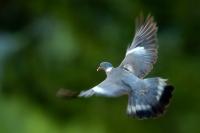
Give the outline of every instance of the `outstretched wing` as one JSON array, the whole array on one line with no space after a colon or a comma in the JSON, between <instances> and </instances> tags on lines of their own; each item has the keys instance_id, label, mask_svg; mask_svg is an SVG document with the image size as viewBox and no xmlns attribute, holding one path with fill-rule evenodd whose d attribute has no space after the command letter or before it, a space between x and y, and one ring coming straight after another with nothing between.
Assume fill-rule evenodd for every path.
<instances>
[{"instance_id":1,"label":"outstretched wing","mask_svg":"<svg viewBox=\"0 0 200 133\"><path fill-rule=\"evenodd\" d=\"M116 83L111 80L107 78L107 79L102 82L96 86L88 90L84 91L83 91L77 96L82 97L89 97L93 95L98 95L110 97L117 97L123 95L127 93L125 86L121 83L117 82L119 83Z\"/></svg>"},{"instance_id":2,"label":"outstretched wing","mask_svg":"<svg viewBox=\"0 0 200 133\"><path fill-rule=\"evenodd\" d=\"M153 66L154 63L155 65L157 58L157 47L158 49L157 42L157 28L156 24L153 19L153 17L149 15L146 19L145 21L142 16L136 21L136 31L135 36L131 45L128 49L127 49L125 58L120 65L120 67L122 67L129 71L134 73L134 74L140 78L142 78L146 75L152 70Z\"/></svg>"}]
</instances>

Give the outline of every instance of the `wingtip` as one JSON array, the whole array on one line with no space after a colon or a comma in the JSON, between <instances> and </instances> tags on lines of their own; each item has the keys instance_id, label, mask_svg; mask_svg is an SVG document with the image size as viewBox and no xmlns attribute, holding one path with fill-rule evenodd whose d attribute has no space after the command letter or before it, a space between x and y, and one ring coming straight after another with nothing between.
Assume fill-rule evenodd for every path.
<instances>
[{"instance_id":1,"label":"wingtip","mask_svg":"<svg viewBox=\"0 0 200 133\"><path fill-rule=\"evenodd\" d=\"M60 98L67 99L76 98L78 96L79 92L68 90L70 89L67 89L61 88L57 91L56 96Z\"/></svg>"},{"instance_id":2,"label":"wingtip","mask_svg":"<svg viewBox=\"0 0 200 133\"><path fill-rule=\"evenodd\" d=\"M144 18L143 12L142 14L138 15L140 16L136 18L136 30L138 30L142 27L146 26L150 26L148 25L152 26L153 30L154 28L156 32L158 28L157 25L158 24L154 21L154 17L155 16L151 15L151 13L148 14L146 18Z\"/></svg>"}]
</instances>

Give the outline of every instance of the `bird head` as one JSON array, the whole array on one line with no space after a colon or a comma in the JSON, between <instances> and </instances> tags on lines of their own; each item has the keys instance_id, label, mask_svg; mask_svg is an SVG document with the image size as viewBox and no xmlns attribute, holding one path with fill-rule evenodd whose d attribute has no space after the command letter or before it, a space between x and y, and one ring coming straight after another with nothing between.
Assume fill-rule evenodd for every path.
<instances>
[{"instance_id":1,"label":"bird head","mask_svg":"<svg viewBox=\"0 0 200 133\"><path fill-rule=\"evenodd\" d=\"M113 67L111 63L107 62L102 62L101 64L100 62L99 68L98 66L97 71L102 70L104 70L106 72L110 72Z\"/></svg>"}]
</instances>

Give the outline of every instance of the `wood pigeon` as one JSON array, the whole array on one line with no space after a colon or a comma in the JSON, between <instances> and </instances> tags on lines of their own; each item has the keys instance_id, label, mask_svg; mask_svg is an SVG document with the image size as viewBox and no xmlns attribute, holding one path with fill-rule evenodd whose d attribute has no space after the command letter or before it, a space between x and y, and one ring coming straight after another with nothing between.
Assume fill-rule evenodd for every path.
<instances>
[{"instance_id":1,"label":"wood pigeon","mask_svg":"<svg viewBox=\"0 0 200 133\"><path fill-rule=\"evenodd\" d=\"M110 97L116 97L124 95L128 95L128 99L127 114L130 116L140 119L152 118L157 117L164 113L166 107L169 103L174 87L166 83L167 79L159 78L161 77L148 78L144 78L152 69L154 64L156 63L157 57L157 27L152 16L149 15L145 20L141 15L136 21L136 29L135 36L131 44L128 48L124 59L118 67L113 67L111 63L107 62L101 62L97 70L97 71L101 70L105 71L106 75L106 79L96 86L88 90L82 91L80 93L76 93L69 91L65 91L65 93L61 92L58 93L66 94L63 96L74 97L86 97L84 98L90 97L94 95L98 95Z\"/></svg>"}]
</instances>

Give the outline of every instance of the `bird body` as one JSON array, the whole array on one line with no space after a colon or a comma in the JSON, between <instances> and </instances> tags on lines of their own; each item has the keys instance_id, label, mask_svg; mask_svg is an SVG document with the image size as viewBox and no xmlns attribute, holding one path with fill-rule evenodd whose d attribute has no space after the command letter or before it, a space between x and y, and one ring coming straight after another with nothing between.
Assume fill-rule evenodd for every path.
<instances>
[{"instance_id":1,"label":"bird body","mask_svg":"<svg viewBox=\"0 0 200 133\"><path fill-rule=\"evenodd\" d=\"M80 97L89 97L93 95L111 97L118 97L124 95L128 95L129 98L128 103L127 110L127 114L131 116L134 116L140 119L143 119L151 117L156 117L160 115L164 112L165 107L169 102L170 97L171 99L171 92L173 91L173 87L171 86L167 86L166 81L168 80L157 77L158 78L149 78L143 79L139 78L125 69L119 68L113 68L108 72L106 72L107 76L106 79L96 86L88 90L84 91L83 91L77 96Z\"/></svg>"},{"instance_id":2,"label":"bird body","mask_svg":"<svg viewBox=\"0 0 200 133\"><path fill-rule=\"evenodd\" d=\"M125 58L119 66L114 68L111 63L107 62L102 62L97 70L104 70L106 74L106 79L96 86L88 90L82 91L76 96L81 97L89 97L95 95L99 95L109 97L116 97L124 95L128 95L128 100L127 113L129 116L133 116L140 119L153 118L159 116L163 114L172 96L173 86L167 85L167 80L159 77L151 78L145 78L146 75L152 70L153 66L156 62L157 58L157 48L158 50L157 41L157 28L156 24L153 19L153 17L149 15L145 20L141 17L137 19L136 28L136 32L133 41L126 51Z\"/></svg>"},{"instance_id":3,"label":"bird body","mask_svg":"<svg viewBox=\"0 0 200 133\"><path fill-rule=\"evenodd\" d=\"M135 74L130 73L127 71L121 68L112 68L112 70L111 71L107 73L107 78L102 82L98 85L93 88L92 89L96 95L101 95L111 97L115 97L120 96L126 94L128 94L131 90L132 88L126 85L124 82L125 79L131 79L131 81L133 84L137 84L135 83L141 80L134 75ZM83 92L79 95L82 96L83 96L84 92ZM107 89L108 88L110 89Z\"/></svg>"}]
</instances>

